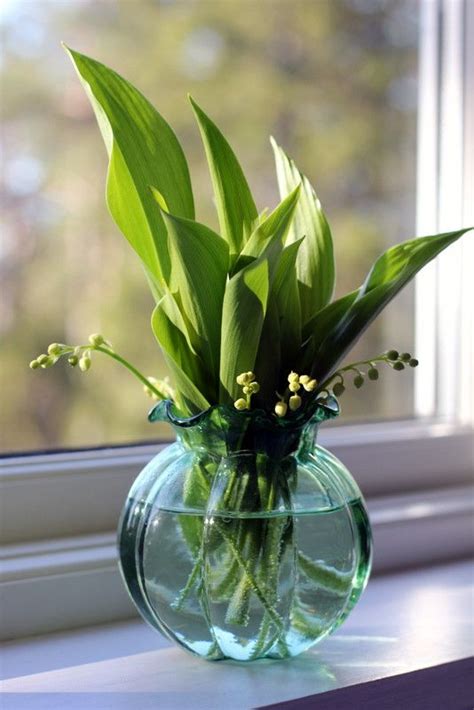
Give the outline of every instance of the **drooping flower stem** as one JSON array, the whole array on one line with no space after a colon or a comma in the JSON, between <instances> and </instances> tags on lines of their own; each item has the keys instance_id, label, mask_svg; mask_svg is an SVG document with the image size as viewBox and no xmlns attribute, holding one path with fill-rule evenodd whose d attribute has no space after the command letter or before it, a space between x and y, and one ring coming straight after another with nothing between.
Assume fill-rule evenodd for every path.
<instances>
[{"instance_id":1,"label":"drooping flower stem","mask_svg":"<svg viewBox=\"0 0 474 710\"><path fill-rule=\"evenodd\" d=\"M338 369L319 385L317 391L319 396L322 392L330 393L337 397L341 396L345 392L344 373L354 372L356 374L353 383L356 388L361 388L365 381L365 375L370 380L374 381L379 379L379 375L378 364L384 364L398 371L404 370L406 366L414 368L418 366L418 360L409 353L405 352L400 354L395 350L390 350L372 358L366 360L356 361ZM361 368L367 369L365 373Z\"/></svg>"},{"instance_id":2,"label":"drooping flower stem","mask_svg":"<svg viewBox=\"0 0 474 710\"><path fill-rule=\"evenodd\" d=\"M107 349L101 346L94 348L98 351L108 355L126 368L147 388L160 399L165 399L167 395L162 392L146 377L134 366L127 360L112 350Z\"/></svg>"},{"instance_id":3,"label":"drooping flower stem","mask_svg":"<svg viewBox=\"0 0 474 710\"><path fill-rule=\"evenodd\" d=\"M30 363L30 369L46 369L54 365L62 357L67 356L68 362L72 367L79 366L80 371L87 372L91 366L91 355L92 351L100 352L112 358L131 372L142 384L146 393L156 399L174 399L174 393L166 380L158 380L144 375L124 357L115 352L111 344L100 334L94 334L89 337L89 343L73 346L60 343L52 343L48 348L48 353L40 355Z\"/></svg>"}]
</instances>

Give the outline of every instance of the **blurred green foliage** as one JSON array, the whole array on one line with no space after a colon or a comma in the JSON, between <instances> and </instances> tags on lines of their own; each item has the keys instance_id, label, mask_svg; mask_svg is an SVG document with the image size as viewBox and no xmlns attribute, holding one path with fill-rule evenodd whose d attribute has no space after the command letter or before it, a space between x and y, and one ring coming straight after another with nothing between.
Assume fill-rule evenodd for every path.
<instances>
[{"instance_id":1,"label":"blurred green foliage","mask_svg":"<svg viewBox=\"0 0 474 710\"><path fill-rule=\"evenodd\" d=\"M106 211L104 199L106 157L89 104L59 44L60 40L109 64L139 87L177 131L190 163L198 218L215 228L217 223L203 150L185 94L190 91L229 138L245 170L260 209L277 204L277 189L268 137L272 133L314 183L332 226L338 267L336 296L355 288L378 253L392 243L414 235L417 71L417 0L265 0L161 0L80 0L32 2L9 0L1 12L3 55L0 63L4 155L1 196L5 218L0 251L1 301L1 450L10 451L122 443L169 435L146 422L148 402L128 374L109 362L95 360L92 371L83 377L63 366L42 373L28 370L28 361L51 341L82 342L90 332L103 332L123 354L149 375L163 376L163 363L149 326L152 303L140 265ZM405 416L412 414L412 380L389 372L367 395L348 391L343 400L345 418ZM368 332L353 355L364 358L393 346L405 351L413 348L412 292L408 290Z\"/></svg>"}]
</instances>

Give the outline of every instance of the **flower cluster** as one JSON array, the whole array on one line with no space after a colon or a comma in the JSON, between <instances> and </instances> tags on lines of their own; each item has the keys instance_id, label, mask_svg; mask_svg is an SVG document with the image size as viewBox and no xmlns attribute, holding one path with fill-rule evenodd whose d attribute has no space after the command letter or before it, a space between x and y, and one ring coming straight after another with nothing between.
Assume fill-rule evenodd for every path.
<instances>
[{"instance_id":1,"label":"flower cluster","mask_svg":"<svg viewBox=\"0 0 474 710\"><path fill-rule=\"evenodd\" d=\"M298 393L302 388L307 392L314 392L318 384L316 379L312 378L308 375L300 375L292 370L288 376L288 385L287 392L282 396L277 393L279 399L274 408L275 414L280 417L285 416L288 410L295 411L301 407L302 403L302 398Z\"/></svg>"},{"instance_id":2,"label":"flower cluster","mask_svg":"<svg viewBox=\"0 0 474 710\"><path fill-rule=\"evenodd\" d=\"M359 390L364 384L367 378L368 380L375 381L379 379L379 373L378 364L385 364L397 371L402 371L408 366L412 368L418 367L419 361L407 352L400 353L392 349L370 360L354 362L338 370L329 377L321 386L321 391L331 392L334 396L339 397L343 394L346 388L345 381L345 375L351 372L356 373L352 384Z\"/></svg>"},{"instance_id":3,"label":"flower cluster","mask_svg":"<svg viewBox=\"0 0 474 710\"><path fill-rule=\"evenodd\" d=\"M94 350L107 355L125 367L136 377L141 381L147 394L155 399L175 399L175 394L167 379L159 380L152 377L146 377L134 367L131 363L114 351L112 345L100 333L90 334L87 344L73 346L62 343L53 343L48 346L47 353L41 354L29 363L30 369L45 369L54 365L60 358L65 356L72 367L78 366L81 371L85 372L89 370L92 362L91 355Z\"/></svg>"},{"instance_id":4,"label":"flower cluster","mask_svg":"<svg viewBox=\"0 0 474 710\"><path fill-rule=\"evenodd\" d=\"M168 376L162 379L158 379L152 376L147 376L148 385L142 386L145 394L156 401L166 398L166 399L175 400L175 392L171 385ZM159 390L162 396L157 395Z\"/></svg>"},{"instance_id":5,"label":"flower cluster","mask_svg":"<svg viewBox=\"0 0 474 710\"><path fill-rule=\"evenodd\" d=\"M246 410L250 409L252 395L257 394L260 389L260 385L255 379L255 375L252 371L248 371L237 376L236 381L239 386L241 386L244 397L237 399L234 403L235 408L240 411Z\"/></svg>"},{"instance_id":6,"label":"flower cluster","mask_svg":"<svg viewBox=\"0 0 474 710\"><path fill-rule=\"evenodd\" d=\"M88 345L72 346L60 343L53 343L48 346L47 352L40 355L29 363L29 368L34 369L42 368L45 369L51 367L63 356L67 355L69 364L73 367L78 365L81 371L85 372L89 370L91 365L91 351L95 349L100 349L104 348L111 349L111 345L105 339L101 334L90 334Z\"/></svg>"},{"instance_id":7,"label":"flower cluster","mask_svg":"<svg viewBox=\"0 0 474 710\"><path fill-rule=\"evenodd\" d=\"M403 371L407 366L415 368L419 361L407 352L400 353L395 350L390 350L370 360L354 362L336 371L321 384L315 379L306 374L300 375L292 370L287 377L288 384L283 396L277 392L278 400L274 406L274 413L279 417L287 416L288 410L295 412L303 405L302 391L307 393L330 394L339 397L345 392L345 377L349 373L356 373L352 383L359 389L367 379L374 381L379 379L378 364L385 364L398 371ZM78 366L81 371L86 372L91 368L91 355L94 350L106 354L124 366L142 382L144 392L154 400L170 399L175 401L176 393L170 384L168 378L158 379L151 376L146 377L124 358L115 352L111 344L100 334L89 335L87 344L73 346L62 343L53 343L48 346L47 353L43 353L29 363L30 369L49 368L64 356L72 367ZM250 410L252 397L260 391L260 386L253 371L240 373L236 378L236 382L242 389L243 396L234 401L234 406L238 411Z\"/></svg>"}]
</instances>

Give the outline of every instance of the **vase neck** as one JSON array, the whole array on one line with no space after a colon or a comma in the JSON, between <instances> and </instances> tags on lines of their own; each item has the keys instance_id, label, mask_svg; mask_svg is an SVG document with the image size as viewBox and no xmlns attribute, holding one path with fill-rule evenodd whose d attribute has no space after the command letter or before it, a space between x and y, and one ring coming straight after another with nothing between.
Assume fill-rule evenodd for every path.
<instances>
[{"instance_id":1,"label":"vase neck","mask_svg":"<svg viewBox=\"0 0 474 710\"><path fill-rule=\"evenodd\" d=\"M178 439L185 448L206 450L212 456L223 457L241 452L252 452L265 455L272 459L281 459L303 449L313 447L319 426L323 421L337 416L339 409L336 400L332 399L323 403L316 403L312 411L303 416L294 416L290 418L280 419L261 410L256 410L242 413L228 407L213 407L194 416L186 418L178 417L171 402L160 402L152 411L149 417L151 421L168 421L172 426Z\"/></svg>"},{"instance_id":2,"label":"vase neck","mask_svg":"<svg viewBox=\"0 0 474 710\"><path fill-rule=\"evenodd\" d=\"M252 452L258 454L262 454L273 459L281 459L296 452L301 449L309 448L314 445L319 425L310 424L289 430L281 430L271 427L256 426L254 422L247 422L237 429L233 428L229 430L213 429L208 427L183 429L176 426L175 430L177 439L186 449L202 449L214 456L223 457L240 453Z\"/></svg>"}]
</instances>

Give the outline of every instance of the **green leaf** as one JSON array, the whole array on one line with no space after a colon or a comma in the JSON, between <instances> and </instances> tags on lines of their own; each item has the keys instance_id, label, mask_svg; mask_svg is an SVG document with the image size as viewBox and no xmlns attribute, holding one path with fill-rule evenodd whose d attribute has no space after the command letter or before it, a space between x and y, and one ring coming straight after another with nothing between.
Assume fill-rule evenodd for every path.
<instances>
[{"instance_id":1,"label":"green leaf","mask_svg":"<svg viewBox=\"0 0 474 710\"><path fill-rule=\"evenodd\" d=\"M192 339L188 322L182 312L181 304L179 301L179 293L172 293L168 290L158 301L167 317L171 322L183 335L186 341L186 346L192 355L197 355Z\"/></svg>"},{"instance_id":2,"label":"green leaf","mask_svg":"<svg viewBox=\"0 0 474 710\"><path fill-rule=\"evenodd\" d=\"M239 392L235 379L238 374L254 369L261 338L270 295L282 249L281 240L275 238L268 245L260 257L232 277L227 283L224 299L222 323L220 376L221 384L221 401L235 400Z\"/></svg>"},{"instance_id":3,"label":"green leaf","mask_svg":"<svg viewBox=\"0 0 474 710\"><path fill-rule=\"evenodd\" d=\"M301 317L298 286L295 265L298 251L304 239L294 242L283 249L274 268L274 276L271 282L271 288L255 366L255 371L261 388L259 398L267 401L275 396L275 388L280 379L281 371L288 373L296 367L301 341Z\"/></svg>"},{"instance_id":4,"label":"green leaf","mask_svg":"<svg viewBox=\"0 0 474 710\"><path fill-rule=\"evenodd\" d=\"M273 296L273 288L271 288L261 333L258 349L253 368L260 386L260 390L257 396L257 401L253 400L253 404L259 406L260 403L264 406L275 399L275 388L279 378L282 361L282 342L280 326L280 321L277 303Z\"/></svg>"},{"instance_id":5,"label":"green leaf","mask_svg":"<svg viewBox=\"0 0 474 710\"><path fill-rule=\"evenodd\" d=\"M186 414L192 414L208 408L210 404L205 396L206 386L202 376L205 369L199 357L189 348L186 337L182 330L178 328L168 315L169 303L172 297L168 293L156 306L153 312L151 321L152 329L165 357L166 362L173 376L177 391L177 406Z\"/></svg>"},{"instance_id":6,"label":"green leaf","mask_svg":"<svg viewBox=\"0 0 474 710\"><path fill-rule=\"evenodd\" d=\"M238 374L254 368L265 317L270 289L270 268L268 255L264 254L232 277L227 283L224 298L222 324L220 376L221 386L221 403L228 403L238 396L238 388L235 381Z\"/></svg>"},{"instance_id":7,"label":"green leaf","mask_svg":"<svg viewBox=\"0 0 474 710\"><path fill-rule=\"evenodd\" d=\"M217 397L219 370L221 322L223 301L229 260L228 245L221 237L205 226L196 222L170 215L163 208L162 213L168 233L172 266L171 271L170 286L171 292L179 292L181 309L192 328L195 338L191 335L196 350L208 367L215 384Z\"/></svg>"},{"instance_id":8,"label":"green leaf","mask_svg":"<svg viewBox=\"0 0 474 710\"><path fill-rule=\"evenodd\" d=\"M247 182L240 165L230 146L218 128L206 115L190 96L190 98L200 130L209 166L214 191L221 234L225 238L229 245L231 255L234 256L240 252L252 228L252 224L259 216Z\"/></svg>"},{"instance_id":9,"label":"green leaf","mask_svg":"<svg viewBox=\"0 0 474 710\"><path fill-rule=\"evenodd\" d=\"M323 308L304 326L302 338L303 344L298 358L297 371L305 373L312 370L315 366L321 344L328 334L333 331L354 302L358 295L360 288L334 301Z\"/></svg>"},{"instance_id":10,"label":"green leaf","mask_svg":"<svg viewBox=\"0 0 474 710\"><path fill-rule=\"evenodd\" d=\"M349 293L327 305L316 314L311 320L307 322L303 330L303 340L312 339L316 349L326 336L328 332L332 330L349 309L356 299L361 289L357 289Z\"/></svg>"},{"instance_id":11,"label":"green leaf","mask_svg":"<svg viewBox=\"0 0 474 710\"><path fill-rule=\"evenodd\" d=\"M153 184L162 193L171 212L176 215L192 219L194 215L194 204L188 168L184 154L172 129L141 93L128 82L106 66L66 47L92 105L105 142L110 161L107 182L107 200L110 211L115 221L145 265L148 271L160 285L168 279L170 267L166 232L160 212L157 208L148 186Z\"/></svg>"},{"instance_id":12,"label":"green leaf","mask_svg":"<svg viewBox=\"0 0 474 710\"><path fill-rule=\"evenodd\" d=\"M271 142L274 151L280 195L283 197L301 183L301 192L289 232L288 242L297 240L305 235L305 241L298 253L297 264L297 272L299 283L302 321L305 325L316 313L330 302L333 293L335 280L335 268L332 238L329 226L318 199L309 181L297 168L295 164L276 143L272 137Z\"/></svg>"},{"instance_id":13,"label":"green leaf","mask_svg":"<svg viewBox=\"0 0 474 710\"><path fill-rule=\"evenodd\" d=\"M273 285L271 298L275 300L278 309L282 356L282 360L286 368L293 369L297 366L296 359L302 338L301 327L301 312L300 299L295 266L298 252L305 238L299 240L288 245L282 252L277 268Z\"/></svg>"},{"instance_id":14,"label":"green leaf","mask_svg":"<svg viewBox=\"0 0 474 710\"><path fill-rule=\"evenodd\" d=\"M285 198L284 198L271 214L265 217L255 229L246 243L234 267L234 272L239 270L253 259L261 255L261 254L273 238L280 239L283 245L284 244L294 215L299 196L300 187L299 185Z\"/></svg>"},{"instance_id":15,"label":"green leaf","mask_svg":"<svg viewBox=\"0 0 474 710\"><path fill-rule=\"evenodd\" d=\"M315 353L315 361L312 373L321 381L331 373L342 358L381 311L416 274L424 266L443 250L470 230L463 229L452 232L409 240L391 248L379 257L370 271L364 283L357 292L357 296L343 316L335 323L331 323L328 331Z\"/></svg>"},{"instance_id":16,"label":"green leaf","mask_svg":"<svg viewBox=\"0 0 474 710\"><path fill-rule=\"evenodd\" d=\"M252 230L255 230L267 217L269 213L269 208L267 207L260 212L255 220L253 220L252 226Z\"/></svg>"}]
</instances>

